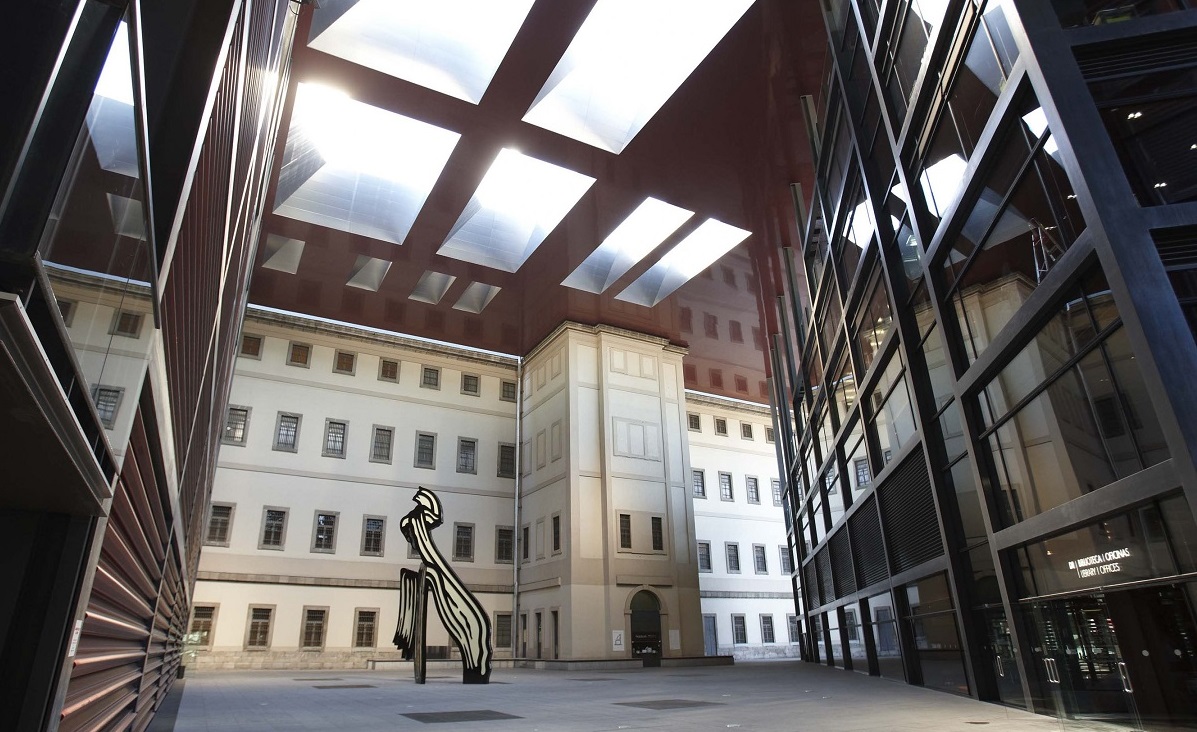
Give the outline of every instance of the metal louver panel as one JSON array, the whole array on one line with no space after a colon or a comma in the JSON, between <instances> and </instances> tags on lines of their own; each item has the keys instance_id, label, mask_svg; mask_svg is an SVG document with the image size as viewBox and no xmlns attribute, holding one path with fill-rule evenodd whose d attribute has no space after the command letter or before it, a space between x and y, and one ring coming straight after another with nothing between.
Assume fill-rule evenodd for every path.
<instances>
[{"instance_id":1,"label":"metal louver panel","mask_svg":"<svg viewBox=\"0 0 1197 732\"><path fill-rule=\"evenodd\" d=\"M847 528L842 526L839 531L831 537L828 545L833 573L836 599L840 598L855 592L857 588L856 578L853 570L852 555Z\"/></svg>"},{"instance_id":2,"label":"metal louver panel","mask_svg":"<svg viewBox=\"0 0 1197 732\"><path fill-rule=\"evenodd\" d=\"M902 464L878 490L883 527L894 573L902 572L943 554L943 544L929 478L921 452L917 452Z\"/></svg>"},{"instance_id":3,"label":"metal louver panel","mask_svg":"<svg viewBox=\"0 0 1197 732\"><path fill-rule=\"evenodd\" d=\"M825 544L823 548L816 554L816 561L818 568L821 591L824 604L829 603L836 597L831 564L830 551L830 544Z\"/></svg>"},{"instance_id":4,"label":"metal louver panel","mask_svg":"<svg viewBox=\"0 0 1197 732\"><path fill-rule=\"evenodd\" d=\"M1076 57L1080 70L1086 79L1091 80L1114 77L1164 69L1197 65L1197 55L1193 52L1197 44L1197 33L1190 29L1178 32L1137 37L1127 43L1113 47L1109 44L1099 44L1092 47L1080 47L1076 49Z\"/></svg>"},{"instance_id":5,"label":"metal louver panel","mask_svg":"<svg viewBox=\"0 0 1197 732\"><path fill-rule=\"evenodd\" d=\"M820 595L820 586L818 579L816 563L813 560L804 567L804 585L807 589L809 601L813 607L818 607L823 604L823 600Z\"/></svg>"},{"instance_id":6,"label":"metal louver panel","mask_svg":"<svg viewBox=\"0 0 1197 732\"><path fill-rule=\"evenodd\" d=\"M1157 251L1165 267L1171 270L1197 268L1197 227L1178 227L1174 228L1153 230L1152 234Z\"/></svg>"},{"instance_id":7,"label":"metal louver panel","mask_svg":"<svg viewBox=\"0 0 1197 732\"><path fill-rule=\"evenodd\" d=\"M850 537L853 562L862 587L867 587L873 584L887 579L889 575L881 529L875 498L869 497L850 519L847 523Z\"/></svg>"}]
</instances>

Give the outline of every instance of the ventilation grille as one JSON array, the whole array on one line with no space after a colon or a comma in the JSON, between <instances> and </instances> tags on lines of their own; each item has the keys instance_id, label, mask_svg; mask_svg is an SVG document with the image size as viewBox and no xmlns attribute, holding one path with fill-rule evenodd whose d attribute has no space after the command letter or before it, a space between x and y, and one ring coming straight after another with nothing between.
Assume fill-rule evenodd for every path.
<instances>
[{"instance_id":1,"label":"ventilation grille","mask_svg":"<svg viewBox=\"0 0 1197 732\"><path fill-rule=\"evenodd\" d=\"M884 580L889 576L881 530L875 498L869 497L866 501L848 521L848 529L851 541L852 555L857 574L865 587Z\"/></svg>"},{"instance_id":2,"label":"ventilation grille","mask_svg":"<svg viewBox=\"0 0 1197 732\"><path fill-rule=\"evenodd\" d=\"M855 592L857 588L856 580L852 563L852 555L847 528L841 528L831 539L829 543L836 595L837 599Z\"/></svg>"},{"instance_id":3,"label":"ventilation grille","mask_svg":"<svg viewBox=\"0 0 1197 732\"><path fill-rule=\"evenodd\" d=\"M929 479L921 453L914 453L878 490L884 529L894 573L899 573L943 554L943 545Z\"/></svg>"},{"instance_id":4,"label":"ventilation grille","mask_svg":"<svg viewBox=\"0 0 1197 732\"><path fill-rule=\"evenodd\" d=\"M1197 268L1197 228L1192 226L1153 230L1152 235L1161 260L1165 267L1170 270Z\"/></svg>"},{"instance_id":5,"label":"ventilation grille","mask_svg":"<svg viewBox=\"0 0 1197 732\"><path fill-rule=\"evenodd\" d=\"M1138 37L1126 43L1117 45L1103 44L1076 48L1076 58L1081 71L1086 79L1093 80L1160 70L1165 68L1197 65L1197 54L1193 53L1197 41L1197 34L1190 30L1180 32Z\"/></svg>"},{"instance_id":6,"label":"ventilation grille","mask_svg":"<svg viewBox=\"0 0 1197 732\"><path fill-rule=\"evenodd\" d=\"M830 554L830 544L825 544L816 556L816 562L818 566L819 576L821 587L821 594L824 603L830 602L835 596Z\"/></svg>"},{"instance_id":7,"label":"ventilation grille","mask_svg":"<svg viewBox=\"0 0 1197 732\"><path fill-rule=\"evenodd\" d=\"M816 564L813 560L804 567L804 583L807 590L808 600L812 606L817 608L823 604L822 598L820 596L820 587L818 582Z\"/></svg>"}]
</instances>

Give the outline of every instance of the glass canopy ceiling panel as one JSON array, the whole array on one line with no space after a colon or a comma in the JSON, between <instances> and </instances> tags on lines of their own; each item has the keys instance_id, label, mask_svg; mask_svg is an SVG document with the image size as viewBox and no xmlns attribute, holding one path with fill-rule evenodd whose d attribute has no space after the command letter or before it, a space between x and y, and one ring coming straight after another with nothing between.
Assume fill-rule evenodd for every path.
<instances>
[{"instance_id":1,"label":"glass canopy ceiling panel","mask_svg":"<svg viewBox=\"0 0 1197 732\"><path fill-rule=\"evenodd\" d=\"M644 257L678 229L683 223L692 217L692 212L650 197L639 206L604 240L602 244L563 281L562 285L600 295Z\"/></svg>"},{"instance_id":2,"label":"glass canopy ceiling panel","mask_svg":"<svg viewBox=\"0 0 1197 732\"><path fill-rule=\"evenodd\" d=\"M745 12L754 0L657 0L634 2L627 0L598 0L525 116L524 121L617 154L622 151Z\"/></svg>"},{"instance_id":3,"label":"glass canopy ceiling panel","mask_svg":"<svg viewBox=\"0 0 1197 732\"><path fill-rule=\"evenodd\" d=\"M516 272L591 186L595 179L568 169L527 156L510 149L502 149L437 254L509 272Z\"/></svg>"},{"instance_id":4,"label":"glass canopy ceiling panel","mask_svg":"<svg viewBox=\"0 0 1197 732\"><path fill-rule=\"evenodd\" d=\"M619 294L616 299L648 307L653 307L670 295L694 276L709 266L749 236L751 232L746 231L714 219L708 219L667 253L651 268Z\"/></svg>"},{"instance_id":5,"label":"glass canopy ceiling panel","mask_svg":"<svg viewBox=\"0 0 1197 732\"><path fill-rule=\"evenodd\" d=\"M95 92L86 117L86 124L101 169L133 178L139 177L135 124L133 84L126 24L121 22L95 88Z\"/></svg>"},{"instance_id":6,"label":"glass canopy ceiling panel","mask_svg":"<svg viewBox=\"0 0 1197 732\"><path fill-rule=\"evenodd\" d=\"M480 101L535 0L324 0L314 15L309 47L375 70L475 104Z\"/></svg>"},{"instance_id":7,"label":"glass canopy ceiling panel","mask_svg":"<svg viewBox=\"0 0 1197 732\"><path fill-rule=\"evenodd\" d=\"M440 175L459 138L459 134L350 99L342 93L323 86L301 83L298 88L275 203L276 214L401 245Z\"/></svg>"}]
</instances>

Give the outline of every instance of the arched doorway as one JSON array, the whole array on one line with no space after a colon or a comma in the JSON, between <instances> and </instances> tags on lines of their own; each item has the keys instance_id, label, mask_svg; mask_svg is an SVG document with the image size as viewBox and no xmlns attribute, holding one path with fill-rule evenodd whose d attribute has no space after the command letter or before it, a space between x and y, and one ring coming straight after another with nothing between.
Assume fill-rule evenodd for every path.
<instances>
[{"instance_id":1,"label":"arched doorway","mask_svg":"<svg viewBox=\"0 0 1197 732\"><path fill-rule=\"evenodd\" d=\"M646 666L659 665L662 652L660 602L655 594L647 590L641 590L632 597L630 605L632 652L633 657L642 658Z\"/></svg>"}]
</instances>

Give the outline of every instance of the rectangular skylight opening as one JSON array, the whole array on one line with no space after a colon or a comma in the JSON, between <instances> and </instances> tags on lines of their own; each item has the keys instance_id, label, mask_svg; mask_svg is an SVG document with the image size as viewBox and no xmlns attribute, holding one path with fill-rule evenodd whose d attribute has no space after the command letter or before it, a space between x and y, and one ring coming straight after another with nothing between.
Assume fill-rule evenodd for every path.
<instances>
[{"instance_id":1,"label":"rectangular skylight opening","mask_svg":"<svg viewBox=\"0 0 1197 732\"><path fill-rule=\"evenodd\" d=\"M526 122L617 154L622 151L748 9L753 0L653 0L649 2L629 2L625 0L598 0L524 118Z\"/></svg>"},{"instance_id":2,"label":"rectangular skylight opening","mask_svg":"<svg viewBox=\"0 0 1197 732\"><path fill-rule=\"evenodd\" d=\"M455 276L429 270L424 273L408 298L433 305L438 304L455 281Z\"/></svg>"},{"instance_id":3,"label":"rectangular skylight opening","mask_svg":"<svg viewBox=\"0 0 1197 732\"><path fill-rule=\"evenodd\" d=\"M509 272L517 271L592 185L595 178L503 148L484 177L475 193L437 254Z\"/></svg>"},{"instance_id":4,"label":"rectangular skylight opening","mask_svg":"<svg viewBox=\"0 0 1197 732\"><path fill-rule=\"evenodd\" d=\"M668 252L651 268L619 294L616 299L648 307L654 307L697 274L705 269L749 236L750 232L714 219L708 219Z\"/></svg>"},{"instance_id":5,"label":"rectangular skylight opening","mask_svg":"<svg viewBox=\"0 0 1197 732\"><path fill-rule=\"evenodd\" d=\"M359 255L356 260L350 279L346 282L346 286L377 292L392 264L391 261Z\"/></svg>"},{"instance_id":6,"label":"rectangular skylight opening","mask_svg":"<svg viewBox=\"0 0 1197 732\"><path fill-rule=\"evenodd\" d=\"M601 245L561 283L565 286L597 294L601 294L693 216L693 212L650 197L643 202L603 241Z\"/></svg>"},{"instance_id":7,"label":"rectangular skylight opening","mask_svg":"<svg viewBox=\"0 0 1197 732\"><path fill-rule=\"evenodd\" d=\"M500 287L479 282L471 282L454 305L454 309L479 315L500 291Z\"/></svg>"},{"instance_id":8,"label":"rectangular skylight opening","mask_svg":"<svg viewBox=\"0 0 1197 732\"><path fill-rule=\"evenodd\" d=\"M269 234L265 243L266 256L261 267L290 274L296 274L300 263L305 245L305 241L285 237L275 234Z\"/></svg>"},{"instance_id":9,"label":"rectangular skylight opening","mask_svg":"<svg viewBox=\"0 0 1197 732\"><path fill-rule=\"evenodd\" d=\"M420 2L397 2L393 0L361 0L325 3L314 14L309 47L456 98L478 104L525 19L534 0L428 0Z\"/></svg>"}]
</instances>

